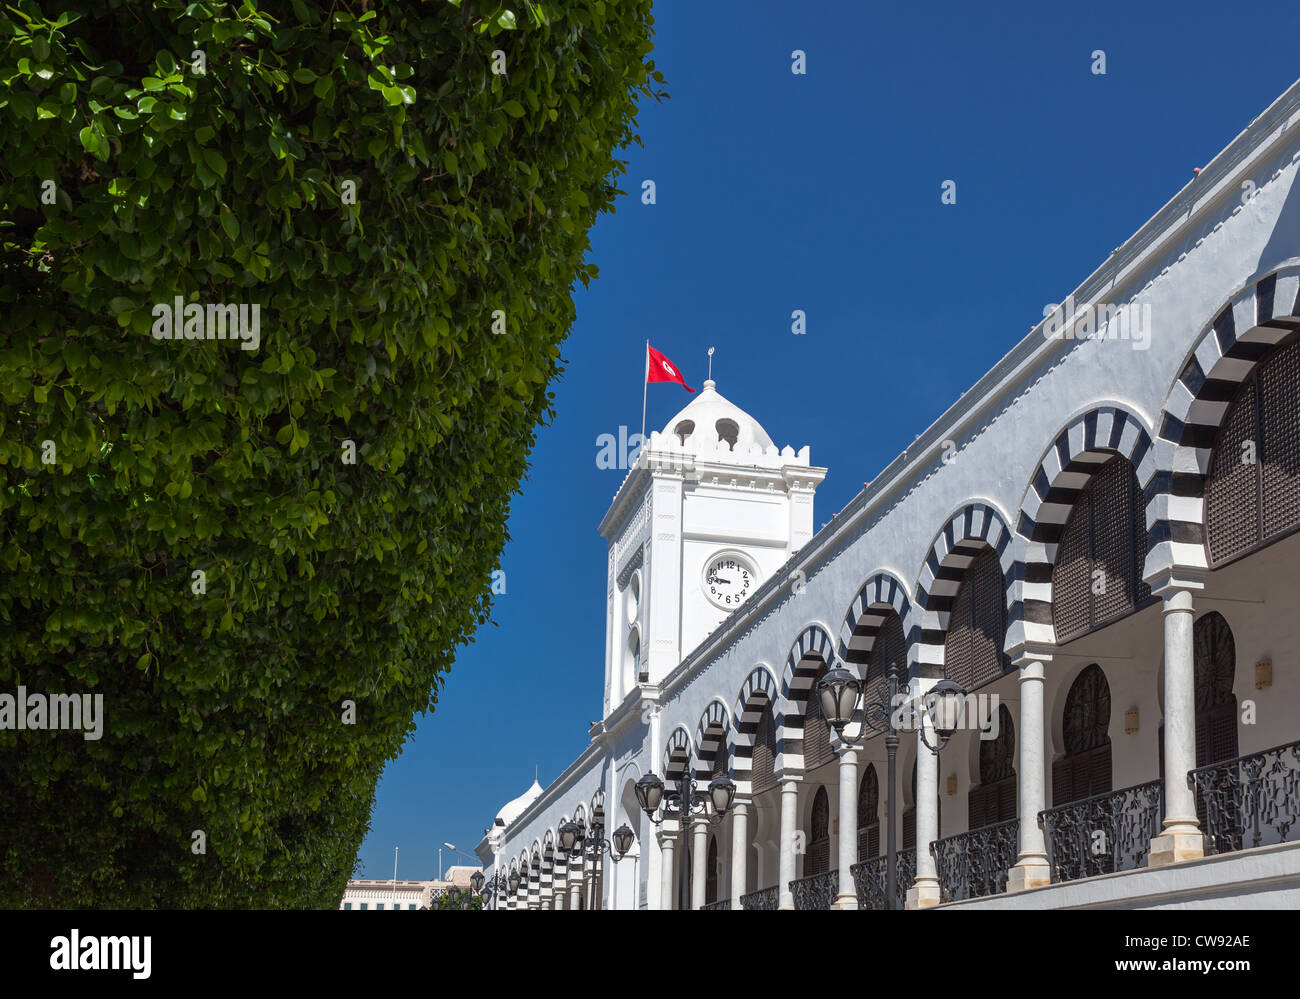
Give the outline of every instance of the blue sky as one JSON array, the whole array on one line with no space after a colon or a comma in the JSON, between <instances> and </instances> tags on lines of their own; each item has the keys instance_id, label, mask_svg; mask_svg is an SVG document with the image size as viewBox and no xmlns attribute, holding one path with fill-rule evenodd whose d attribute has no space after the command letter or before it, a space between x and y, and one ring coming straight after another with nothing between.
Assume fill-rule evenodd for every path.
<instances>
[{"instance_id":1,"label":"blue sky","mask_svg":"<svg viewBox=\"0 0 1300 999\"><path fill-rule=\"evenodd\" d=\"M667 78L670 100L643 105L638 127L646 148L632 147L617 213L598 222L591 251L601 279L575 291L578 320L563 350L568 369L555 386L557 417L540 431L529 477L514 502L503 561L507 593L496 597L493 619L460 654L433 711L381 779L371 831L359 852L368 877L391 877L394 846L401 847L400 877L435 877L438 847L446 840L470 854L499 807L528 788L536 766L545 787L586 747L588 723L602 714L606 545L596 529L625 472L596 467L598 435L639 432L644 341L667 354L698 390L712 345L718 391L755 416L779 445L811 445L814 463L830 468L815 502L819 528L1037 323L1046 304L1061 301L1296 78L1300 7L1288 2L1236 12L1210 2L1090 2L1073 12L1037 1L971 8L969 4L735 2L657 3L655 63ZM660 429L692 397L676 385L649 388L647 428ZM806 51L807 75L790 73L794 49ZM943 181L956 181L957 204L940 204ZM791 334L794 309L807 312L807 334ZM656 205L639 200L645 178L657 184ZM1106 52L1106 76L1091 73L1095 49ZM444 850L445 864L467 862Z\"/></svg>"}]
</instances>

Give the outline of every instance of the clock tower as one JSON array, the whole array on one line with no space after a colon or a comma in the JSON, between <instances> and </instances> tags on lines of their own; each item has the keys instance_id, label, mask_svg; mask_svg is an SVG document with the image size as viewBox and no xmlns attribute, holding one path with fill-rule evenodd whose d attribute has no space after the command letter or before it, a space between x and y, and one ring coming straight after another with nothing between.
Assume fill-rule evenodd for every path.
<instances>
[{"instance_id":1,"label":"clock tower","mask_svg":"<svg viewBox=\"0 0 1300 999\"><path fill-rule=\"evenodd\" d=\"M646 683L658 684L728 616L744 605L769 576L813 536L813 496L827 469L811 465L808 446L778 448L757 421L718 393L714 380L706 381L698 395L659 432L651 432L599 527L608 544L605 697L606 716Z\"/></svg>"}]
</instances>

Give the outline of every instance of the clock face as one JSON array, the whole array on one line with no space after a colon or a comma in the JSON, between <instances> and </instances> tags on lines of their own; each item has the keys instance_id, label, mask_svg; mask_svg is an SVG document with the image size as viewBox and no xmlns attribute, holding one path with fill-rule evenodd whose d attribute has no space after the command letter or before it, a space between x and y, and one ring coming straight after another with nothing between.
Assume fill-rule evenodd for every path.
<instances>
[{"instance_id":1,"label":"clock face","mask_svg":"<svg viewBox=\"0 0 1300 999\"><path fill-rule=\"evenodd\" d=\"M724 609L733 609L741 605L757 586L757 574L753 563L737 552L724 552L712 556L704 568L702 583L704 593L714 604Z\"/></svg>"}]
</instances>

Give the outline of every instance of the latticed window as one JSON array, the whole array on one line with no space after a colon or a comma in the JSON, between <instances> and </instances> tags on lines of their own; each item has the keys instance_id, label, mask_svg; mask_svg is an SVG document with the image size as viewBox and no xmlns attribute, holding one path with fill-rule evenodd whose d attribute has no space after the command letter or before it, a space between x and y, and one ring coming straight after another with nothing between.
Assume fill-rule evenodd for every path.
<instances>
[{"instance_id":1,"label":"latticed window","mask_svg":"<svg viewBox=\"0 0 1300 999\"><path fill-rule=\"evenodd\" d=\"M884 701L887 691L887 672L890 666L907 667L907 647L901 619L897 612L890 610L880 625L869 657L866 678L866 703Z\"/></svg>"},{"instance_id":2,"label":"latticed window","mask_svg":"<svg viewBox=\"0 0 1300 999\"><path fill-rule=\"evenodd\" d=\"M979 764L980 784L970 790L968 797L968 829L974 829L1016 818L1016 775L1014 770L1015 738L1012 716L1005 705L998 705L998 736L993 739L981 739L979 745Z\"/></svg>"},{"instance_id":3,"label":"latticed window","mask_svg":"<svg viewBox=\"0 0 1300 999\"><path fill-rule=\"evenodd\" d=\"M829 871L830 821L829 799L825 788L819 786L813 798L810 811L809 830L809 842L804 867L804 875L809 876Z\"/></svg>"},{"instance_id":4,"label":"latticed window","mask_svg":"<svg viewBox=\"0 0 1300 999\"><path fill-rule=\"evenodd\" d=\"M969 691L999 677L1011 664L1003 651L1006 609L1004 582L996 551L986 546L967 568L951 609L945 643L945 675Z\"/></svg>"},{"instance_id":5,"label":"latticed window","mask_svg":"<svg viewBox=\"0 0 1300 999\"><path fill-rule=\"evenodd\" d=\"M774 767L776 748L776 730L771 705L764 705L761 712L756 733L752 763L752 787L754 795L772 789L776 786Z\"/></svg>"},{"instance_id":6,"label":"latticed window","mask_svg":"<svg viewBox=\"0 0 1300 999\"><path fill-rule=\"evenodd\" d=\"M809 772L832 761L835 757L830 740L830 728L824 717L817 692L817 684L828 671L827 665L822 663L807 694L805 708L803 750L805 771Z\"/></svg>"},{"instance_id":7,"label":"latticed window","mask_svg":"<svg viewBox=\"0 0 1300 999\"><path fill-rule=\"evenodd\" d=\"M1052 780L1052 804L1057 806L1110 791L1112 782L1111 745L1108 734L1111 709L1110 691L1104 672L1096 663L1085 668L1072 684L1067 696L1063 719L1065 757L1053 763Z\"/></svg>"},{"instance_id":8,"label":"latticed window","mask_svg":"<svg viewBox=\"0 0 1300 999\"><path fill-rule=\"evenodd\" d=\"M1147 551L1144 504L1133 468L1127 460L1116 455L1098 469L1076 500L1062 535L1052 575L1053 620L1057 643L1065 643L1100 626L1123 617L1150 598L1150 587L1140 578Z\"/></svg>"},{"instance_id":9,"label":"latticed window","mask_svg":"<svg viewBox=\"0 0 1300 999\"><path fill-rule=\"evenodd\" d=\"M878 856L880 851L879 806L879 785L878 776L873 764L868 763L860 783L857 807L858 851L858 861L861 862Z\"/></svg>"},{"instance_id":10,"label":"latticed window","mask_svg":"<svg viewBox=\"0 0 1300 999\"><path fill-rule=\"evenodd\" d=\"M1205 485L1206 536L1211 566L1218 567L1300 528L1300 341L1294 340L1276 351L1242 384L1224 418L1217 436Z\"/></svg>"}]
</instances>

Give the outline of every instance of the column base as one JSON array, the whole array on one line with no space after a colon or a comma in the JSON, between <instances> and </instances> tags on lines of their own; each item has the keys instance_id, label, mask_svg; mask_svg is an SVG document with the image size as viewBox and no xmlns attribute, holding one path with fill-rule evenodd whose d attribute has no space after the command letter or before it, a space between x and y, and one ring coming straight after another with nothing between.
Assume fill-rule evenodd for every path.
<instances>
[{"instance_id":1,"label":"column base","mask_svg":"<svg viewBox=\"0 0 1300 999\"><path fill-rule=\"evenodd\" d=\"M933 907L941 904L941 891L937 881L916 882L906 893L905 910L915 910Z\"/></svg>"},{"instance_id":2,"label":"column base","mask_svg":"<svg viewBox=\"0 0 1300 999\"><path fill-rule=\"evenodd\" d=\"M1198 830L1167 830L1161 835L1150 840L1148 867L1159 867L1202 858L1205 854L1204 845L1204 835Z\"/></svg>"},{"instance_id":3,"label":"column base","mask_svg":"<svg viewBox=\"0 0 1300 999\"><path fill-rule=\"evenodd\" d=\"M1009 870L1007 883L1005 891L1009 893L1018 892L1045 886L1051 884L1051 873L1050 868L1043 857L1029 857L1019 861Z\"/></svg>"},{"instance_id":4,"label":"column base","mask_svg":"<svg viewBox=\"0 0 1300 999\"><path fill-rule=\"evenodd\" d=\"M833 910L858 910L858 901L856 895L848 895L840 894L829 907Z\"/></svg>"}]
</instances>

